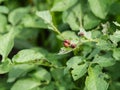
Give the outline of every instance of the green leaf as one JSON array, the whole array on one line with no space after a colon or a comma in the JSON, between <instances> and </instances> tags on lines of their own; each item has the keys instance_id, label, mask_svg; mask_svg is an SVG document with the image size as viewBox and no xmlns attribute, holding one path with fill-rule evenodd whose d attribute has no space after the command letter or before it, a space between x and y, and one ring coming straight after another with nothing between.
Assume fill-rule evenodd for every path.
<instances>
[{"instance_id":1,"label":"green leaf","mask_svg":"<svg viewBox=\"0 0 120 90\"><path fill-rule=\"evenodd\" d=\"M8 32L10 33L4 34L4 35L0 37L0 54L1 54L3 58L2 57L3 61L4 61L4 60L8 55L13 47L14 43L14 38L17 32L18 31L15 32L13 28Z\"/></svg>"},{"instance_id":2,"label":"green leaf","mask_svg":"<svg viewBox=\"0 0 120 90\"><path fill-rule=\"evenodd\" d=\"M79 37L77 36L75 32L71 31L65 31L63 32L62 33L60 37L60 35L56 36L61 40L70 40L72 44L73 41L73 43L77 43L79 39ZM64 38L63 39L63 37L64 37Z\"/></svg>"},{"instance_id":3,"label":"green leaf","mask_svg":"<svg viewBox=\"0 0 120 90\"><path fill-rule=\"evenodd\" d=\"M54 31L55 32L60 35L61 34L57 28L55 26L52 21L52 17L50 13L51 12L47 10L45 11L40 11L36 12L36 15L40 17L45 23L46 24L48 25L48 29L50 29Z\"/></svg>"},{"instance_id":4,"label":"green leaf","mask_svg":"<svg viewBox=\"0 0 120 90\"><path fill-rule=\"evenodd\" d=\"M109 0L88 0L90 7L95 16L96 16L102 19L106 19L105 18L109 10L110 2Z\"/></svg>"},{"instance_id":5,"label":"green leaf","mask_svg":"<svg viewBox=\"0 0 120 90\"><path fill-rule=\"evenodd\" d=\"M49 11L38 11L40 12L36 12L37 17L38 16L45 21L46 24L51 24L52 22L52 17Z\"/></svg>"},{"instance_id":6,"label":"green leaf","mask_svg":"<svg viewBox=\"0 0 120 90\"><path fill-rule=\"evenodd\" d=\"M43 59L45 59L44 55L39 52L29 49L26 49L19 51L12 59L13 62L17 63L21 63L33 61Z\"/></svg>"},{"instance_id":7,"label":"green leaf","mask_svg":"<svg viewBox=\"0 0 120 90\"><path fill-rule=\"evenodd\" d=\"M88 59L91 59L97 55L100 51L100 49L97 48L93 49L93 50L88 57Z\"/></svg>"},{"instance_id":8,"label":"green leaf","mask_svg":"<svg viewBox=\"0 0 120 90\"><path fill-rule=\"evenodd\" d=\"M7 14L9 11L9 9L5 6L0 6L0 13L2 13Z\"/></svg>"},{"instance_id":9,"label":"green leaf","mask_svg":"<svg viewBox=\"0 0 120 90\"><path fill-rule=\"evenodd\" d=\"M107 40L102 39L98 39L98 42L96 44L98 49L103 50L110 50L112 48L113 44L111 44L111 42ZM103 47L104 47L104 48L103 49Z\"/></svg>"},{"instance_id":10,"label":"green leaf","mask_svg":"<svg viewBox=\"0 0 120 90\"><path fill-rule=\"evenodd\" d=\"M60 69L59 67L59 69L51 68L51 74L54 80L56 81L55 84L57 90L69 90L75 87L73 83L72 84L72 80L70 74L64 74L64 69ZM59 81L59 83L56 82ZM68 85L69 82L69 87Z\"/></svg>"},{"instance_id":11,"label":"green leaf","mask_svg":"<svg viewBox=\"0 0 120 90\"><path fill-rule=\"evenodd\" d=\"M14 65L10 70L8 76L8 78L7 82L14 82L17 78L25 76L27 73L35 68L35 65L29 64L19 64L21 65L17 64L19 65Z\"/></svg>"},{"instance_id":12,"label":"green leaf","mask_svg":"<svg viewBox=\"0 0 120 90\"><path fill-rule=\"evenodd\" d=\"M117 45L117 44L120 40L120 31L118 30L116 30L116 33L115 31L113 35L110 35L110 39L113 43Z\"/></svg>"},{"instance_id":13,"label":"green leaf","mask_svg":"<svg viewBox=\"0 0 120 90\"><path fill-rule=\"evenodd\" d=\"M6 31L7 19L5 15L0 14L0 20L3 22L0 22L0 33L5 33Z\"/></svg>"},{"instance_id":14,"label":"green leaf","mask_svg":"<svg viewBox=\"0 0 120 90\"><path fill-rule=\"evenodd\" d=\"M89 77L88 75L85 82L85 83L87 90L107 90L108 88L108 84L104 79L103 73L101 72L101 68L98 66L94 66L96 67L89 67L88 72Z\"/></svg>"},{"instance_id":15,"label":"green leaf","mask_svg":"<svg viewBox=\"0 0 120 90\"><path fill-rule=\"evenodd\" d=\"M120 69L118 69L120 65L120 63L118 61L117 64L116 62L114 66L111 66L105 69L108 71L108 72L110 76L110 78L113 78L114 80L118 80L118 79L120 75Z\"/></svg>"},{"instance_id":16,"label":"green leaf","mask_svg":"<svg viewBox=\"0 0 120 90\"><path fill-rule=\"evenodd\" d=\"M20 21L25 15L26 14L28 13L28 8L19 8L15 9L11 12L10 13L8 17L9 22L13 25L15 25L19 23Z\"/></svg>"},{"instance_id":17,"label":"green leaf","mask_svg":"<svg viewBox=\"0 0 120 90\"><path fill-rule=\"evenodd\" d=\"M120 2L116 0L111 0L113 1L117 1L113 3L110 8L110 12L109 10L110 14L116 15L119 15L120 13L120 9L119 11L120 7Z\"/></svg>"},{"instance_id":18,"label":"green leaf","mask_svg":"<svg viewBox=\"0 0 120 90\"><path fill-rule=\"evenodd\" d=\"M11 60L7 58L5 61L0 64L0 74L4 74L8 72L9 72L9 71L12 66Z\"/></svg>"},{"instance_id":19,"label":"green leaf","mask_svg":"<svg viewBox=\"0 0 120 90\"><path fill-rule=\"evenodd\" d=\"M51 10L52 11L65 11L66 10L75 4L78 0L61 0L59 1L53 5L53 6Z\"/></svg>"},{"instance_id":20,"label":"green leaf","mask_svg":"<svg viewBox=\"0 0 120 90\"><path fill-rule=\"evenodd\" d=\"M54 66L58 67L61 66L61 62L58 61L61 60L57 57L59 57L57 54L50 53L46 53L46 57L48 62L49 62ZM63 57L61 56L60 56L61 59Z\"/></svg>"},{"instance_id":21,"label":"green leaf","mask_svg":"<svg viewBox=\"0 0 120 90\"><path fill-rule=\"evenodd\" d=\"M116 21L112 22L117 26L120 27L120 23L119 23Z\"/></svg>"},{"instance_id":22,"label":"green leaf","mask_svg":"<svg viewBox=\"0 0 120 90\"><path fill-rule=\"evenodd\" d=\"M10 88L10 87L8 83L6 83L6 78L2 77L4 78L0 78L0 90L9 90Z\"/></svg>"},{"instance_id":23,"label":"green leaf","mask_svg":"<svg viewBox=\"0 0 120 90\"><path fill-rule=\"evenodd\" d=\"M111 66L115 64L115 60L109 55L104 55L102 56L95 56L95 57L92 63L98 63L100 66L105 67Z\"/></svg>"},{"instance_id":24,"label":"green leaf","mask_svg":"<svg viewBox=\"0 0 120 90\"><path fill-rule=\"evenodd\" d=\"M92 14L90 13L89 13L85 15L84 18L84 28L87 29L91 29L98 25L100 23L100 19L99 19Z\"/></svg>"},{"instance_id":25,"label":"green leaf","mask_svg":"<svg viewBox=\"0 0 120 90\"><path fill-rule=\"evenodd\" d=\"M103 34L101 31L97 30L92 30L91 33L92 33L92 37L93 39L100 38Z\"/></svg>"},{"instance_id":26,"label":"green leaf","mask_svg":"<svg viewBox=\"0 0 120 90\"><path fill-rule=\"evenodd\" d=\"M79 3L77 4L73 7L69 9L68 10L63 12L63 14L62 18L64 23L68 23L71 29L77 31L79 31L80 25L82 24L81 19L82 21L82 16L81 3Z\"/></svg>"},{"instance_id":27,"label":"green leaf","mask_svg":"<svg viewBox=\"0 0 120 90\"><path fill-rule=\"evenodd\" d=\"M48 25L44 23L44 22L41 18L41 21L39 18L32 15L28 15L30 14L26 15L25 16L22 20L22 22L25 27L34 28L48 28Z\"/></svg>"},{"instance_id":28,"label":"green leaf","mask_svg":"<svg viewBox=\"0 0 120 90\"><path fill-rule=\"evenodd\" d=\"M120 60L120 48L117 48L113 49L113 56L116 60Z\"/></svg>"},{"instance_id":29,"label":"green leaf","mask_svg":"<svg viewBox=\"0 0 120 90\"><path fill-rule=\"evenodd\" d=\"M84 63L86 64L82 64L76 67L71 71L73 79L76 80L82 77L87 71L88 63Z\"/></svg>"},{"instance_id":30,"label":"green leaf","mask_svg":"<svg viewBox=\"0 0 120 90\"><path fill-rule=\"evenodd\" d=\"M4 1L5 0L0 0L0 3Z\"/></svg>"},{"instance_id":31,"label":"green leaf","mask_svg":"<svg viewBox=\"0 0 120 90\"><path fill-rule=\"evenodd\" d=\"M110 86L110 90L119 90L120 88L120 82L116 81L112 82Z\"/></svg>"},{"instance_id":32,"label":"green leaf","mask_svg":"<svg viewBox=\"0 0 120 90\"><path fill-rule=\"evenodd\" d=\"M12 87L11 90L31 90L31 89L36 87L40 85L40 82L36 81L32 79L28 78L29 79L21 79L16 82L15 83Z\"/></svg>"},{"instance_id":33,"label":"green leaf","mask_svg":"<svg viewBox=\"0 0 120 90\"><path fill-rule=\"evenodd\" d=\"M76 66L79 66L77 65L83 62L81 58L83 58L79 56L75 56L71 58L67 61L66 65L67 63L67 68L70 68L68 69L72 68L76 68Z\"/></svg>"},{"instance_id":34,"label":"green leaf","mask_svg":"<svg viewBox=\"0 0 120 90\"><path fill-rule=\"evenodd\" d=\"M68 23L71 29L74 30L78 31L79 30L79 26L77 22L76 23L76 18L73 13L73 12L68 13L70 12L68 11L67 11L63 13L63 19L64 23Z\"/></svg>"},{"instance_id":35,"label":"green leaf","mask_svg":"<svg viewBox=\"0 0 120 90\"><path fill-rule=\"evenodd\" d=\"M91 52L92 50L92 48L87 45L85 45L84 44L82 53L83 57L87 58L85 57L93 52Z\"/></svg>"},{"instance_id":36,"label":"green leaf","mask_svg":"<svg viewBox=\"0 0 120 90\"><path fill-rule=\"evenodd\" d=\"M28 48L30 48L36 45L37 40L38 36L39 32L38 34L39 30L31 28L26 28L28 27L24 28L23 28L19 30L21 32L16 36L15 41L15 47L19 49ZM34 31L34 32L33 33L33 31ZM23 34L23 32L24 32L24 33Z\"/></svg>"},{"instance_id":37,"label":"green leaf","mask_svg":"<svg viewBox=\"0 0 120 90\"><path fill-rule=\"evenodd\" d=\"M68 71L68 69L72 69L71 72L74 80L76 80L82 77L87 71L88 63L81 64L83 63L83 62L82 58L79 56L74 56L76 57L72 57L69 61L68 59L67 66L66 70Z\"/></svg>"},{"instance_id":38,"label":"green leaf","mask_svg":"<svg viewBox=\"0 0 120 90\"><path fill-rule=\"evenodd\" d=\"M62 47L59 52L58 55L63 55L71 52L72 50L73 52L73 49L69 47L65 48L67 47Z\"/></svg>"},{"instance_id":39,"label":"green leaf","mask_svg":"<svg viewBox=\"0 0 120 90\"><path fill-rule=\"evenodd\" d=\"M51 83L44 87L41 87L38 89L37 90L55 90L56 89L55 83L51 82ZM35 90L36 90L36 89Z\"/></svg>"},{"instance_id":40,"label":"green leaf","mask_svg":"<svg viewBox=\"0 0 120 90\"><path fill-rule=\"evenodd\" d=\"M37 80L44 84L48 84L51 80L51 76L49 72L43 68L39 68L31 75L30 73L30 76L35 78Z\"/></svg>"}]
</instances>

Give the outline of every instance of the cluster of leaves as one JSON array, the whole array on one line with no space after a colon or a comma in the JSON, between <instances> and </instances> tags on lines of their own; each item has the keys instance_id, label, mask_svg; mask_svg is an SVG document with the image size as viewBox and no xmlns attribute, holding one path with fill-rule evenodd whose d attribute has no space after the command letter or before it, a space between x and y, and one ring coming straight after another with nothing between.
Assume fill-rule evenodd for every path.
<instances>
[{"instance_id":1,"label":"cluster of leaves","mask_svg":"<svg viewBox=\"0 0 120 90\"><path fill-rule=\"evenodd\" d=\"M25 1L17 0L0 0L0 20L1 18L0 27L0 53L1 57L0 68L0 90L120 90L120 72L119 68L120 62L120 16L120 1L118 0L65 0L23 0ZM64 40L68 40L74 47L67 46L63 45Z\"/></svg>"}]
</instances>

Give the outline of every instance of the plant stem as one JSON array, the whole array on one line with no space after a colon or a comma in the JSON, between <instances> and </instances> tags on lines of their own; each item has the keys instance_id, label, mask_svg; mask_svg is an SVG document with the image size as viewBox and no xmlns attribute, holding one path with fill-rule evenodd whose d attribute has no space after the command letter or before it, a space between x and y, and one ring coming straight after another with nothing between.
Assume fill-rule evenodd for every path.
<instances>
[{"instance_id":1,"label":"plant stem","mask_svg":"<svg viewBox=\"0 0 120 90\"><path fill-rule=\"evenodd\" d=\"M49 24L53 27L53 31L57 33L59 35L64 39L65 39L62 35L60 31L53 25L55 24Z\"/></svg>"}]
</instances>

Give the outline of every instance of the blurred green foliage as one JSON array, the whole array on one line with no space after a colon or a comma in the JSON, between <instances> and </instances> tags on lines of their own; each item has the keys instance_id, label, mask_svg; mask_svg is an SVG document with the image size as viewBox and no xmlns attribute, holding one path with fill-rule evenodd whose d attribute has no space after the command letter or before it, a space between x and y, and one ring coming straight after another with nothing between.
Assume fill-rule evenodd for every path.
<instances>
[{"instance_id":1,"label":"blurred green foliage","mask_svg":"<svg viewBox=\"0 0 120 90\"><path fill-rule=\"evenodd\" d=\"M57 0L0 0L0 61L0 90L120 90L120 68L119 70L120 62L120 4L120 0ZM69 43L65 41L69 41Z\"/></svg>"}]
</instances>

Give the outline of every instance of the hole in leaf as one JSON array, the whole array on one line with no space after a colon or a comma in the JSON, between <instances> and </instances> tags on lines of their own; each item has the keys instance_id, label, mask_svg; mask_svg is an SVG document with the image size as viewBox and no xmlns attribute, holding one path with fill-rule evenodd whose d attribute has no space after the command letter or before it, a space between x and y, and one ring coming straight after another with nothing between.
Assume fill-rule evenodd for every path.
<instances>
[{"instance_id":1,"label":"hole in leaf","mask_svg":"<svg viewBox=\"0 0 120 90\"><path fill-rule=\"evenodd\" d=\"M70 70L73 70L73 68L70 68Z\"/></svg>"},{"instance_id":2,"label":"hole in leaf","mask_svg":"<svg viewBox=\"0 0 120 90\"><path fill-rule=\"evenodd\" d=\"M108 70L104 68L103 67L102 72L107 73L108 71Z\"/></svg>"},{"instance_id":3,"label":"hole in leaf","mask_svg":"<svg viewBox=\"0 0 120 90\"><path fill-rule=\"evenodd\" d=\"M92 57L88 60L91 61L95 58L93 57Z\"/></svg>"},{"instance_id":4,"label":"hole in leaf","mask_svg":"<svg viewBox=\"0 0 120 90\"><path fill-rule=\"evenodd\" d=\"M74 68L70 68L70 73L73 69Z\"/></svg>"},{"instance_id":5,"label":"hole in leaf","mask_svg":"<svg viewBox=\"0 0 120 90\"><path fill-rule=\"evenodd\" d=\"M0 55L0 62L2 59L2 55Z\"/></svg>"},{"instance_id":6,"label":"hole in leaf","mask_svg":"<svg viewBox=\"0 0 120 90\"><path fill-rule=\"evenodd\" d=\"M107 53L103 50L101 50L100 53L100 55L103 55Z\"/></svg>"},{"instance_id":7,"label":"hole in leaf","mask_svg":"<svg viewBox=\"0 0 120 90\"><path fill-rule=\"evenodd\" d=\"M86 53L86 57L90 57L88 56L92 53L88 53L87 55Z\"/></svg>"},{"instance_id":8,"label":"hole in leaf","mask_svg":"<svg viewBox=\"0 0 120 90\"><path fill-rule=\"evenodd\" d=\"M84 64L84 62L80 62L80 63L77 64L80 65Z\"/></svg>"},{"instance_id":9,"label":"hole in leaf","mask_svg":"<svg viewBox=\"0 0 120 90\"><path fill-rule=\"evenodd\" d=\"M75 74L74 76L79 76Z\"/></svg>"},{"instance_id":10,"label":"hole in leaf","mask_svg":"<svg viewBox=\"0 0 120 90\"><path fill-rule=\"evenodd\" d=\"M46 81L45 80L41 80L41 83L46 83Z\"/></svg>"},{"instance_id":11,"label":"hole in leaf","mask_svg":"<svg viewBox=\"0 0 120 90\"><path fill-rule=\"evenodd\" d=\"M95 63L91 65L91 67L95 67L95 66L100 64L97 63Z\"/></svg>"},{"instance_id":12,"label":"hole in leaf","mask_svg":"<svg viewBox=\"0 0 120 90\"><path fill-rule=\"evenodd\" d=\"M118 42L117 48L119 48L120 44L120 42Z\"/></svg>"}]
</instances>

